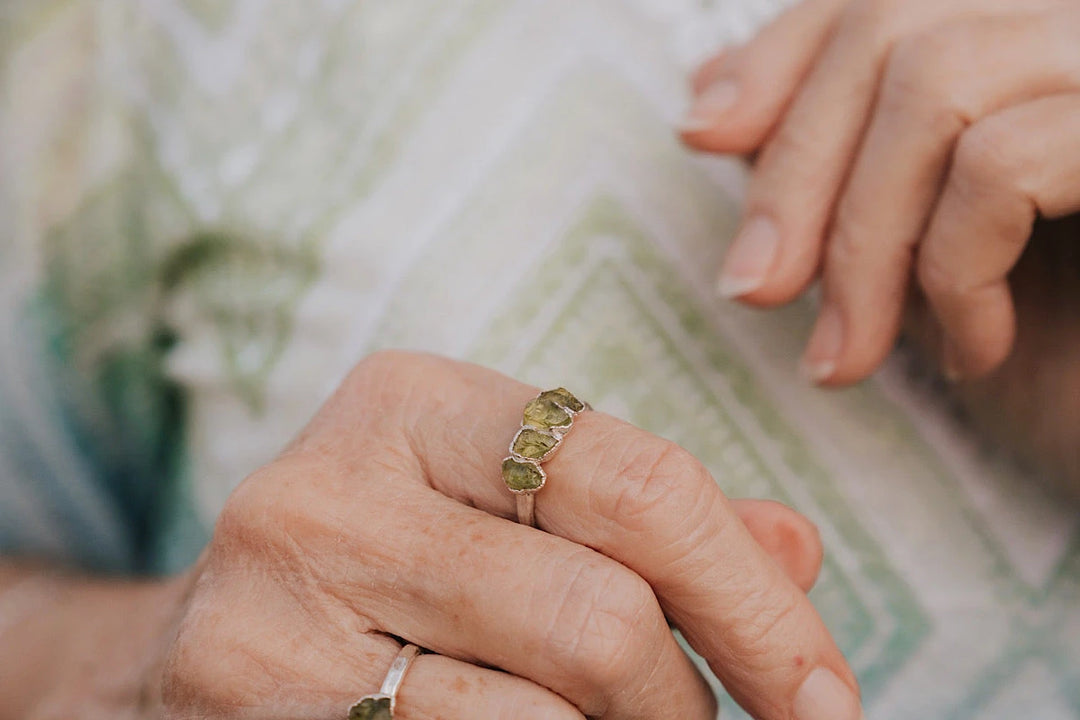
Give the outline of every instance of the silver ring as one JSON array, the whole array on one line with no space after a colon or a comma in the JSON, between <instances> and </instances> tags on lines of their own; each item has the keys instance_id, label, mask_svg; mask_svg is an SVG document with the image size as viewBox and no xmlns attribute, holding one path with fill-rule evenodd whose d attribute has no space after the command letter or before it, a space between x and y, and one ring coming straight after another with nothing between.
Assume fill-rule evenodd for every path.
<instances>
[{"instance_id":1,"label":"silver ring","mask_svg":"<svg viewBox=\"0 0 1080 720\"><path fill-rule=\"evenodd\" d=\"M383 682L379 692L362 697L350 707L347 720L392 720L396 702L396 696L406 672L409 668L412 661L421 651L416 645L406 644L399 652L395 658Z\"/></svg>"},{"instance_id":2,"label":"silver ring","mask_svg":"<svg viewBox=\"0 0 1080 720\"><path fill-rule=\"evenodd\" d=\"M592 408L562 387L542 392L526 404L521 425L510 444L510 455L502 461L502 475L507 488L517 496L517 518L519 523L535 527L535 495L546 483L546 474L541 464L549 459L560 448L562 440L572 427L575 415Z\"/></svg>"}]
</instances>

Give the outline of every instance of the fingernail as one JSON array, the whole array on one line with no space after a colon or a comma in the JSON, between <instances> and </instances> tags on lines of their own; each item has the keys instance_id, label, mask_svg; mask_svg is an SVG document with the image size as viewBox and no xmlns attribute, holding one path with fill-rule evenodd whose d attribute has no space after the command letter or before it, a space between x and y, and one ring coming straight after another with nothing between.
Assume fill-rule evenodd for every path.
<instances>
[{"instance_id":1,"label":"fingernail","mask_svg":"<svg viewBox=\"0 0 1080 720\"><path fill-rule=\"evenodd\" d=\"M942 362L942 371L945 378L948 382L954 383L959 382L962 378L962 373L960 367L960 363L957 351L952 341L946 340L944 346Z\"/></svg>"},{"instance_id":2,"label":"fingernail","mask_svg":"<svg viewBox=\"0 0 1080 720\"><path fill-rule=\"evenodd\" d=\"M722 120L724 114L736 103L739 93L736 83L728 79L719 79L706 88L695 100L685 118L680 122L678 129L683 132L695 132L712 128Z\"/></svg>"},{"instance_id":3,"label":"fingernail","mask_svg":"<svg viewBox=\"0 0 1080 720\"><path fill-rule=\"evenodd\" d=\"M815 326L800 364L800 369L806 379L816 384L827 380L834 374L843 343L843 322L839 310L834 306L826 302L822 307Z\"/></svg>"},{"instance_id":4,"label":"fingernail","mask_svg":"<svg viewBox=\"0 0 1080 720\"><path fill-rule=\"evenodd\" d=\"M825 668L817 668L806 678L795 696L793 711L796 720L865 720L860 700L852 689L831 671Z\"/></svg>"},{"instance_id":5,"label":"fingernail","mask_svg":"<svg viewBox=\"0 0 1080 720\"><path fill-rule=\"evenodd\" d=\"M763 285L776 257L779 244L779 234L775 224L768 218L760 216L749 219L733 241L728 251L717 285L717 291L720 296L729 299L744 295L757 289Z\"/></svg>"}]
</instances>

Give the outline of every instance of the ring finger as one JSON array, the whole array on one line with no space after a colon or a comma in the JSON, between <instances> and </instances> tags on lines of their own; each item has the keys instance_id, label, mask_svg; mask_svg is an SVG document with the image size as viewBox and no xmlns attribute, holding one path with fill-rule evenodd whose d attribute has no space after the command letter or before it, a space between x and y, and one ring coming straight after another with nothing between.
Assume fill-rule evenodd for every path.
<instances>
[{"instance_id":1,"label":"ring finger","mask_svg":"<svg viewBox=\"0 0 1080 720\"><path fill-rule=\"evenodd\" d=\"M584 716L566 700L550 690L524 679L495 670L481 667L452 658L433 654L424 654L415 659L398 693L394 713L395 720L470 720L477 718L496 720L584 720Z\"/></svg>"}]
</instances>

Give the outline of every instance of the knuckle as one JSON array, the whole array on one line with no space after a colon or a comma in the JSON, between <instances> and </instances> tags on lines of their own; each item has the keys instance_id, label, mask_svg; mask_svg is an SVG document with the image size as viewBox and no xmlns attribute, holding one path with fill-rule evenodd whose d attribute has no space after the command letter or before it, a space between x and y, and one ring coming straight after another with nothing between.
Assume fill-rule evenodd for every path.
<instances>
[{"instance_id":1,"label":"knuckle","mask_svg":"<svg viewBox=\"0 0 1080 720\"><path fill-rule=\"evenodd\" d=\"M350 422L361 427L365 433L383 436L395 436L402 430L417 426L421 414L435 414L447 417L463 414L460 405L460 391L464 381L459 368L445 359L425 354L394 350L381 350L365 358L350 372L331 402L350 418Z\"/></svg>"},{"instance_id":2,"label":"knuckle","mask_svg":"<svg viewBox=\"0 0 1080 720\"><path fill-rule=\"evenodd\" d=\"M355 455L356 439L364 435L388 433L397 426L395 422L410 393L415 391L424 374L422 366L428 365L423 356L402 351L382 350L367 356L354 366L308 424L286 448L286 453L300 452L340 458ZM349 426L350 432L344 434L341 429Z\"/></svg>"},{"instance_id":3,"label":"knuckle","mask_svg":"<svg viewBox=\"0 0 1080 720\"><path fill-rule=\"evenodd\" d=\"M874 226L875 218L868 210L865 198L858 198L847 193L838 204L834 224L827 242L826 272L829 278L844 284L851 278L860 278L871 272L880 272L884 269L902 266L909 269L913 262L913 248L911 242L888 243L874 242L881 234Z\"/></svg>"},{"instance_id":4,"label":"knuckle","mask_svg":"<svg viewBox=\"0 0 1080 720\"><path fill-rule=\"evenodd\" d=\"M1022 155L1015 148L1017 133L1005 114L984 118L962 134L955 149L952 177L953 181L984 185L998 185L1006 179L1024 175L1026 169L1022 160Z\"/></svg>"},{"instance_id":5,"label":"knuckle","mask_svg":"<svg viewBox=\"0 0 1080 720\"><path fill-rule=\"evenodd\" d=\"M648 584L634 573L610 561L590 558L578 565L567 582L562 584L562 592L551 619L546 641L558 660L586 685L603 697L623 686L648 656L648 647L660 617L659 608Z\"/></svg>"},{"instance_id":6,"label":"knuckle","mask_svg":"<svg viewBox=\"0 0 1080 720\"><path fill-rule=\"evenodd\" d=\"M820 154L821 138L814 126L788 119L782 122L774 136L769 140L757 169L751 180L748 192L748 201L754 204L767 205L771 195L775 192L777 181L784 178L792 182L809 182L817 179L818 168L814 163L796 162L791 159L806 158L815 158Z\"/></svg>"},{"instance_id":7,"label":"knuckle","mask_svg":"<svg viewBox=\"0 0 1080 720\"><path fill-rule=\"evenodd\" d=\"M353 367L342 384L341 390L351 399L367 397L383 388L396 388L403 384L410 384L416 380L414 369L419 356L412 353L396 350L381 350L368 355Z\"/></svg>"},{"instance_id":8,"label":"knuckle","mask_svg":"<svg viewBox=\"0 0 1080 720\"><path fill-rule=\"evenodd\" d=\"M225 624L197 616L188 616L170 650L162 675L161 698L166 717L173 718L214 716L230 717L226 710L237 710L237 697L258 697L246 693L241 685L250 674L238 672L232 638L218 626Z\"/></svg>"},{"instance_id":9,"label":"knuckle","mask_svg":"<svg viewBox=\"0 0 1080 720\"><path fill-rule=\"evenodd\" d=\"M266 528L273 519L274 507L268 496L274 495L270 488L278 482L275 474L268 468L262 468L247 478L228 498L216 521L213 539L213 547L217 550L234 550L260 544Z\"/></svg>"},{"instance_id":10,"label":"knuckle","mask_svg":"<svg viewBox=\"0 0 1080 720\"><path fill-rule=\"evenodd\" d=\"M306 540L317 540L321 535L333 534L319 518L316 509L320 501L313 495L322 491L322 484L316 479L326 471L301 456L295 455L259 469L245 480L228 498L217 520L211 545L216 557L237 556L245 558L254 553L263 561L273 557L280 561L287 557L305 555L298 545ZM296 478L305 478L305 482L297 482Z\"/></svg>"},{"instance_id":11,"label":"knuckle","mask_svg":"<svg viewBox=\"0 0 1080 720\"><path fill-rule=\"evenodd\" d=\"M689 518L696 517L695 509L700 507L705 496L710 490L717 492L715 484L705 467L689 452L673 442L639 431L612 441L607 453L608 457L615 458L614 469L615 480L590 489L600 497L593 498L600 514L628 529L646 531L664 530L665 537Z\"/></svg>"},{"instance_id":12,"label":"knuckle","mask_svg":"<svg viewBox=\"0 0 1080 720\"><path fill-rule=\"evenodd\" d=\"M840 20L840 32L851 37L867 38L876 48L886 45L894 32L895 20L904 0L856 0L846 6Z\"/></svg>"},{"instance_id":13,"label":"knuckle","mask_svg":"<svg viewBox=\"0 0 1080 720\"><path fill-rule=\"evenodd\" d=\"M936 254L929 252L921 252L919 258L916 272L919 285L930 299L939 300L945 297L957 295L961 292L955 271L941 261Z\"/></svg>"},{"instance_id":14,"label":"knuckle","mask_svg":"<svg viewBox=\"0 0 1080 720\"><path fill-rule=\"evenodd\" d=\"M841 209L838 213L834 229L829 238L827 252L827 272L840 277L847 277L853 273L853 269L866 266L867 251L872 248L865 240L869 235L862 226L856 213L851 210L849 202L841 202Z\"/></svg>"},{"instance_id":15,"label":"knuckle","mask_svg":"<svg viewBox=\"0 0 1080 720\"><path fill-rule=\"evenodd\" d=\"M955 82L955 78L964 76L955 69L967 63L957 56L957 49L964 47L956 39L958 33L950 29L934 31L902 38L895 43L890 50L882 82L880 112L900 116L920 115L920 120L935 123L947 123L958 126L965 115L962 93L967 84ZM943 68L952 68L947 73Z\"/></svg>"}]
</instances>

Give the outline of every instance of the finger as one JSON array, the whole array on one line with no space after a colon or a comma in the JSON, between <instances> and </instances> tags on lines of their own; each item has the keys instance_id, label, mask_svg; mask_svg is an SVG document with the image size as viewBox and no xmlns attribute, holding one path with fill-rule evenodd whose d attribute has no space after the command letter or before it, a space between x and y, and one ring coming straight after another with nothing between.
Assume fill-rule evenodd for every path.
<instances>
[{"instance_id":1,"label":"finger","mask_svg":"<svg viewBox=\"0 0 1080 720\"><path fill-rule=\"evenodd\" d=\"M506 521L457 502L432 489L409 487L404 492L390 484L392 494L367 492L347 503L340 522L348 524L351 507L392 505L395 511L371 517L341 542L345 557L365 557L365 574L340 575L342 600L373 620L376 626L443 654L496 667L552 690L589 716L614 719L671 716L699 720L715 718L716 701L706 682L679 646L650 587L633 572L609 558L560 537Z\"/></svg>"},{"instance_id":2,"label":"finger","mask_svg":"<svg viewBox=\"0 0 1080 720\"><path fill-rule=\"evenodd\" d=\"M735 699L756 717L768 720L799 713L800 689L818 668L829 674L827 706L835 718L860 717L854 677L806 595L783 572L746 530L708 472L681 448L599 413L581 415L576 437L567 437L564 448L547 464L552 484L537 509L540 524L547 530L597 549L631 568L651 584L671 620L709 664ZM813 695L820 690L810 681L807 692Z\"/></svg>"},{"instance_id":3,"label":"finger","mask_svg":"<svg viewBox=\"0 0 1080 720\"><path fill-rule=\"evenodd\" d=\"M546 463L549 480L535 502L538 521L543 529L611 557L646 580L668 615L742 705L762 720L860 717L855 678L807 597L752 538L705 468L677 446L596 411L579 414L559 453ZM375 358L350 381L383 398L376 406L407 405L404 428L434 487L456 499L494 514L513 517L514 500L501 481L500 465L526 402L536 390L479 367L425 357L388 354Z\"/></svg>"},{"instance_id":4,"label":"finger","mask_svg":"<svg viewBox=\"0 0 1080 720\"><path fill-rule=\"evenodd\" d=\"M1025 246L1037 214L1052 218L1080 212L1080 92L1040 99L1002 111L976 123L962 135L944 191L930 224L918 258L918 279L946 333L951 374L967 377L981 376L998 366L1008 354L1014 334L1014 312L1006 278Z\"/></svg>"},{"instance_id":5,"label":"finger","mask_svg":"<svg viewBox=\"0 0 1080 720\"><path fill-rule=\"evenodd\" d=\"M774 128L825 40L840 8L847 0L804 0L783 13L743 46L729 49L707 61L694 75L693 84L695 95L690 111L678 128L684 142L693 148L711 152L748 153L757 149Z\"/></svg>"},{"instance_id":6,"label":"finger","mask_svg":"<svg viewBox=\"0 0 1080 720\"><path fill-rule=\"evenodd\" d=\"M843 12L829 41L805 79L777 129L763 149L748 188L744 225L728 249L717 290L726 297L737 297L753 305L770 306L793 299L806 288L819 269L826 228L869 119L888 50L897 39L921 32L949 18L973 11L988 14L1016 4L1013 0L957 0L950 2L895 0L854 0Z\"/></svg>"},{"instance_id":7,"label":"finger","mask_svg":"<svg viewBox=\"0 0 1080 720\"><path fill-rule=\"evenodd\" d=\"M824 277L825 294L818 332L812 333L804 365L817 382L846 383L862 379L876 368L890 351L899 329L915 247L925 229L958 136L971 123L1008 105L1080 87L1080 57L1076 38L1080 36L1080 13L1072 6L1066 10L1028 15L983 18L949 23L927 34L911 36L897 44L890 56L875 113L835 217L828 245Z\"/></svg>"},{"instance_id":8,"label":"finger","mask_svg":"<svg viewBox=\"0 0 1080 720\"><path fill-rule=\"evenodd\" d=\"M258 578L247 591L244 622L221 622L219 606L198 609L204 619L193 631L191 619L186 620L183 655L190 655L181 674L173 669L163 690L169 717L215 717L266 719L346 717L348 708L364 695L377 693L401 647L397 641L382 633L360 632L334 621L334 613L323 614L324 605L309 597L298 615L294 596L280 592L281 578ZM398 690L395 716L404 720L420 720L489 718L511 720L519 718L584 720L580 712L558 694L524 679L443 656L423 653L412 661Z\"/></svg>"},{"instance_id":9,"label":"finger","mask_svg":"<svg viewBox=\"0 0 1080 720\"><path fill-rule=\"evenodd\" d=\"M414 660L406 675L397 697L394 717L403 720L471 720L478 718L497 720L549 720L584 720L584 716L570 703L550 690L524 679L495 670L483 668L455 659L438 655L421 655Z\"/></svg>"},{"instance_id":10,"label":"finger","mask_svg":"<svg viewBox=\"0 0 1080 720\"><path fill-rule=\"evenodd\" d=\"M823 558L823 547L816 526L801 514L777 502L751 499L737 499L731 501L733 509L754 539L800 589L807 593L813 587L819 574Z\"/></svg>"},{"instance_id":11,"label":"finger","mask_svg":"<svg viewBox=\"0 0 1080 720\"><path fill-rule=\"evenodd\" d=\"M820 49L844 0L804 0L786 11L764 28L748 43L711 58L695 74L693 84L695 95L690 111L678 128L685 143L699 150L714 152L748 153L757 149L775 126Z\"/></svg>"},{"instance_id":12,"label":"finger","mask_svg":"<svg viewBox=\"0 0 1080 720\"><path fill-rule=\"evenodd\" d=\"M698 95L702 92L717 79L722 69L727 50L722 50L701 63L691 74L690 81L691 89L694 95Z\"/></svg>"}]
</instances>

